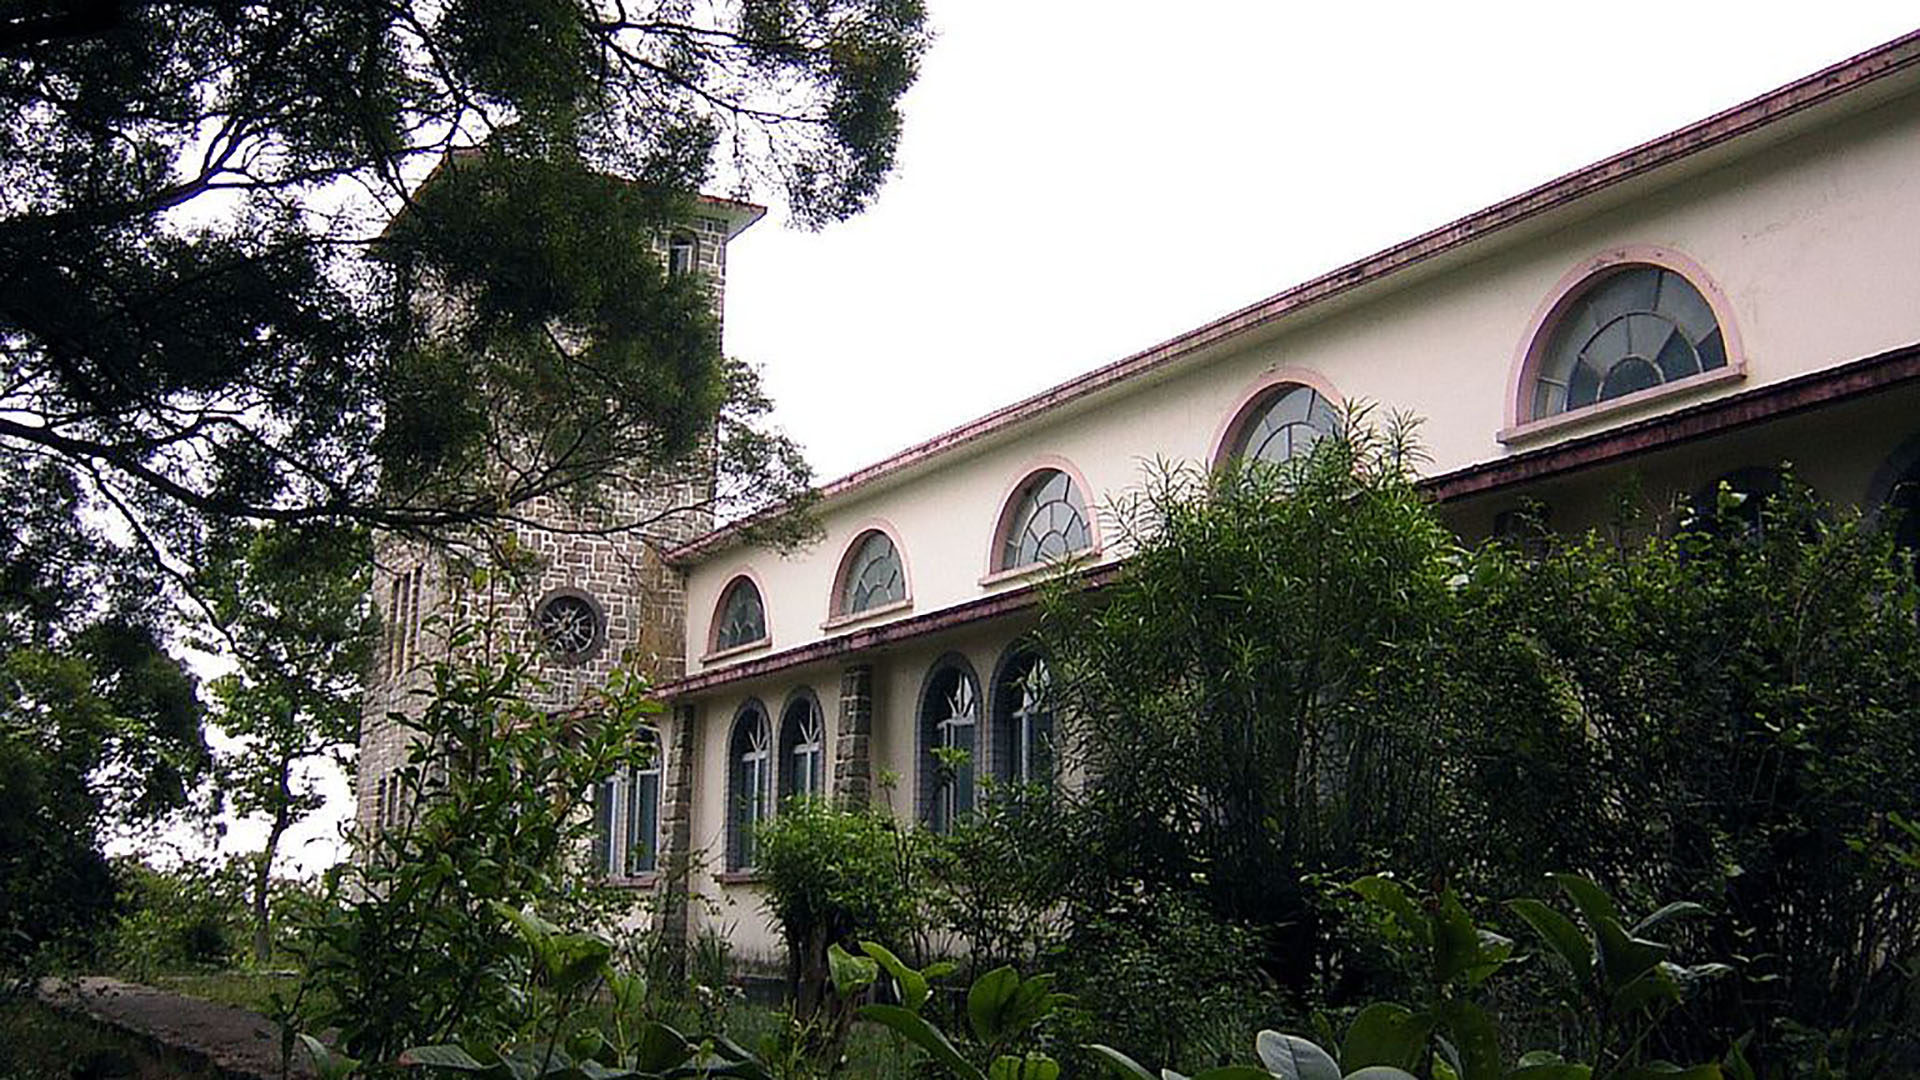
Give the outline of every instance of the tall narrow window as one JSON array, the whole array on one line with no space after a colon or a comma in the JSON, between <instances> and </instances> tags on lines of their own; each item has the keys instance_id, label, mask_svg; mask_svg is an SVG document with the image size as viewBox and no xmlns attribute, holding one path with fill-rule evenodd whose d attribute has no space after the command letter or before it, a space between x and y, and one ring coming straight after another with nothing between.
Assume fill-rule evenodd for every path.
<instances>
[{"instance_id":1,"label":"tall narrow window","mask_svg":"<svg viewBox=\"0 0 1920 1080\"><path fill-rule=\"evenodd\" d=\"M629 877L657 870L659 827L663 766L660 754L660 742L657 733L649 731L644 737L654 750L647 761L634 767L629 774L625 820L626 826L624 845L626 853L625 872Z\"/></svg>"},{"instance_id":2,"label":"tall narrow window","mask_svg":"<svg viewBox=\"0 0 1920 1080\"><path fill-rule=\"evenodd\" d=\"M901 602L906 598L906 579L899 553L890 537L878 529L864 534L853 547L843 569L837 614L849 615Z\"/></svg>"},{"instance_id":3,"label":"tall narrow window","mask_svg":"<svg viewBox=\"0 0 1920 1080\"><path fill-rule=\"evenodd\" d=\"M654 748L654 754L644 763L632 767L595 786L592 866L609 877L635 877L656 870L662 767L658 752L659 741L656 732L644 731L641 738Z\"/></svg>"},{"instance_id":4,"label":"tall narrow window","mask_svg":"<svg viewBox=\"0 0 1920 1080\"><path fill-rule=\"evenodd\" d=\"M1275 387L1256 399L1241 421L1230 452L1232 457L1247 462L1257 461L1278 465L1308 453L1316 442L1338 430L1339 415L1325 397L1311 387L1294 383L1287 383Z\"/></svg>"},{"instance_id":5,"label":"tall narrow window","mask_svg":"<svg viewBox=\"0 0 1920 1080\"><path fill-rule=\"evenodd\" d=\"M975 764L979 706L978 685L970 669L958 657L940 662L929 679L921 703L921 788L926 819L933 830L945 832L973 811L975 803Z\"/></svg>"},{"instance_id":6,"label":"tall narrow window","mask_svg":"<svg viewBox=\"0 0 1920 1080\"><path fill-rule=\"evenodd\" d=\"M1723 334L1711 306L1698 289L1678 273L1662 266L1630 264L1611 268L1590 280L1554 318L1544 346L1533 366L1531 420L1572 411L1725 367L1728 360Z\"/></svg>"},{"instance_id":7,"label":"tall narrow window","mask_svg":"<svg viewBox=\"0 0 1920 1080\"><path fill-rule=\"evenodd\" d=\"M727 870L745 870L754 864L754 829L771 815L773 797L771 736L767 714L759 702L750 702L741 708L735 719L730 744L729 811L727 837Z\"/></svg>"},{"instance_id":8,"label":"tall narrow window","mask_svg":"<svg viewBox=\"0 0 1920 1080\"><path fill-rule=\"evenodd\" d=\"M761 642L767 639L764 609L760 592L751 579L742 576L734 579L724 591L718 609L713 637L713 650L719 652Z\"/></svg>"},{"instance_id":9,"label":"tall narrow window","mask_svg":"<svg viewBox=\"0 0 1920 1080\"><path fill-rule=\"evenodd\" d=\"M1030 651L1021 651L1002 663L994 694L994 731L993 746L994 774L1001 782L1025 784L1050 782L1053 776L1054 713L1051 698L1051 676L1045 661Z\"/></svg>"},{"instance_id":10,"label":"tall narrow window","mask_svg":"<svg viewBox=\"0 0 1920 1080\"><path fill-rule=\"evenodd\" d=\"M1046 469L1035 473L1022 487L1005 522L997 569L1009 570L1063 557L1092 546L1092 534L1083 497L1067 474L1059 470Z\"/></svg>"},{"instance_id":11,"label":"tall narrow window","mask_svg":"<svg viewBox=\"0 0 1920 1080\"><path fill-rule=\"evenodd\" d=\"M674 233L669 241L667 267L669 274L675 276L693 273L697 269L698 259L698 247L696 239L689 233Z\"/></svg>"},{"instance_id":12,"label":"tall narrow window","mask_svg":"<svg viewBox=\"0 0 1920 1080\"><path fill-rule=\"evenodd\" d=\"M783 797L809 797L825 795L825 741L823 715L817 699L810 693L803 692L790 701L783 712L780 737L781 753L781 793Z\"/></svg>"}]
</instances>

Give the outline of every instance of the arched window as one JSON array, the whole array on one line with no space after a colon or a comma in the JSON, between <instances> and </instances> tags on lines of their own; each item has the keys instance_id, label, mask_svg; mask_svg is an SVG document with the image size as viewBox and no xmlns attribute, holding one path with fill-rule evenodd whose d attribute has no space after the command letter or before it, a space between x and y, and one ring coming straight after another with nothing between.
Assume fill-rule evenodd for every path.
<instances>
[{"instance_id":1,"label":"arched window","mask_svg":"<svg viewBox=\"0 0 1920 1080\"><path fill-rule=\"evenodd\" d=\"M741 707L735 718L729 743L728 811L726 869L736 871L753 866L754 827L771 815L773 803L773 767L770 725L765 709L756 701L750 701Z\"/></svg>"},{"instance_id":2,"label":"arched window","mask_svg":"<svg viewBox=\"0 0 1920 1080\"><path fill-rule=\"evenodd\" d=\"M1608 267L1571 293L1549 320L1544 344L1531 363L1530 419L1537 420L1590 406L1727 366L1727 347L1713 309L1701 292L1678 272L1662 266L1634 263Z\"/></svg>"},{"instance_id":3,"label":"arched window","mask_svg":"<svg viewBox=\"0 0 1920 1080\"><path fill-rule=\"evenodd\" d=\"M997 569L1010 570L1065 556L1092 547L1092 534L1083 498L1067 473L1054 469L1043 469L1033 474L1021 487L1004 524Z\"/></svg>"},{"instance_id":4,"label":"arched window","mask_svg":"<svg viewBox=\"0 0 1920 1080\"><path fill-rule=\"evenodd\" d=\"M892 540L886 533L876 529L864 533L851 548L843 565L836 602L836 615L851 615L905 601L907 594L905 572L899 553Z\"/></svg>"},{"instance_id":5,"label":"arched window","mask_svg":"<svg viewBox=\"0 0 1920 1080\"><path fill-rule=\"evenodd\" d=\"M593 839L593 867L610 877L629 877L652 873L657 867L662 766L657 733L647 729L641 737L654 749L648 760L597 785L595 792L595 831Z\"/></svg>"},{"instance_id":6,"label":"arched window","mask_svg":"<svg viewBox=\"0 0 1920 1080\"><path fill-rule=\"evenodd\" d=\"M783 798L824 796L825 792L825 735L823 717L819 703L812 693L802 690L789 701L782 715L780 734L780 790Z\"/></svg>"},{"instance_id":7,"label":"arched window","mask_svg":"<svg viewBox=\"0 0 1920 1080\"><path fill-rule=\"evenodd\" d=\"M993 697L993 729L992 756L995 778L1003 782L1025 784L1050 782L1053 776L1054 713L1050 693L1052 680L1046 663L1034 652L1022 648L1003 660L996 678Z\"/></svg>"},{"instance_id":8,"label":"arched window","mask_svg":"<svg viewBox=\"0 0 1920 1080\"><path fill-rule=\"evenodd\" d=\"M763 603L759 590L752 580L744 576L735 578L724 591L717 611L713 636L713 651L721 652L765 641L767 636Z\"/></svg>"},{"instance_id":9,"label":"arched window","mask_svg":"<svg viewBox=\"0 0 1920 1080\"><path fill-rule=\"evenodd\" d=\"M1254 399L1239 422L1228 453L1230 459L1281 464L1309 452L1320 439L1336 432L1339 424L1338 412L1321 393L1311 387L1295 383L1281 383Z\"/></svg>"},{"instance_id":10,"label":"arched window","mask_svg":"<svg viewBox=\"0 0 1920 1080\"><path fill-rule=\"evenodd\" d=\"M976 739L980 712L977 680L965 660L956 656L939 661L928 678L921 700L920 788L925 819L934 830L944 832L974 810Z\"/></svg>"}]
</instances>

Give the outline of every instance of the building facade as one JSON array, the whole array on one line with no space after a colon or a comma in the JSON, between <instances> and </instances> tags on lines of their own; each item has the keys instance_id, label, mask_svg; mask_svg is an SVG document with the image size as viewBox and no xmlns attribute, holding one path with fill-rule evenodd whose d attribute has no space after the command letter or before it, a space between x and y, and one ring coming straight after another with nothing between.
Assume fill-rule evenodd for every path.
<instances>
[{"instance_id":1,"label":"building facade","mask_svg":"<svg viewBox=\"0 0 1920 1080\"><path fill-rule=\"evenodd\" d=\"M711 901L675 908L676 933L706 925L730 937L739 956L774 962L781 951L754 882L752 828L791 793L820 792L879 803L940 829L973 806L983 778L1042 779L1050 774L1044 662L1021 649L1043 577L1066 555L1099 572L1126 557L1100 507L1142 484L1145 461L1210 467L1234 457L1284 458L1309 446L1351 401L1421 416L1425 486L1463 538L1491 536L1525 505L1543 506L1555 530L1601 525L1628 481L1655 503L1711 490L1722 478L1762 492L1783 460L1829 499L1870 509L1909 500L1907 481L1920 477L1920 34L1911 35L1400 244L942 434L825 486L817 510L823 538L798 554L759 548L727 526L689 539L634 588L681 606L655 615L680 633L679 672L664 683L663 775L629 790L661 801L656 812L610 801L606 843L657 847L655 887Z\"/></svg>"}]
</instances>

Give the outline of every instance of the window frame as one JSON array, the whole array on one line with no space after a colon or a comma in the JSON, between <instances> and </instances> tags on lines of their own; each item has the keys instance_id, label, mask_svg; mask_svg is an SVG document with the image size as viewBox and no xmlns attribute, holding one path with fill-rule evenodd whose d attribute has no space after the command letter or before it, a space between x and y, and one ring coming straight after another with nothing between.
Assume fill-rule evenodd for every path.
<instances>
[{"instance_id":1,"label":"window frame","mask_svg":"<svg viewBox=\"0 0 1920 1080\"><path fill-rule=\"evenodd\" d=\"M662 816L666 772L665 741L656 727L648 726L642 730L655 748L652 760L648 766L629 766L594 786L594 831L590 856L591 868L608 882L646 884L654 880L657 874L664 830ZM640 804L635 795L641 775L653 776L652 819L653 835L646 866L635 869L633 855L634 811Z\"/></svg>"},{"instance_id":2,"label":"window frame","mask_svg":"<svg viewBox=\"0 0 1920 1080\"><path fill-rule=\"evenodd\" d=\"M981 695L981 683L971 662L960 653L947 653L931 664L923 681L915 714L916 742L916 765L919 819L933 832L948 833L959 819L974 812L978 805L979 777L986 762L982 744L986 718ZM971 727L971 757L966 771L964 808L954 800L955 786L943 775L943 768L933 751L954 745L948 739L952 727ZM934 706L948 675L957 678L956 688L964 685L971 695L972 721L964 725L951 724L952 716L939 716Z\"/></svg>"},{"instance_id":3,"label":"window frame","mask_svg":"<svg viewBox=\"0 0 1920 1080\"><path fill-rule=\"evenodd\" d=\"M1746 356L1731 302L1717 281L1697 261L1672 249L1647 244L1614 248L1589 258L1568 271L1541 302L1517 346L1510 373L1503 428L1495 434L1500 443L1509 445L1528 442L1672 397L1684 397L1701 390L1745 379L1747 368ZM1535 387L1556 330L1570 310L1609 277L1642 265L1676 274L1703 298L1716 321L1727 361L1722 366L1651 387L1543 417L1532 416Z\"/></svg>"},{"instance_id":4,"label":"window frame","mask_svg":"<svg viewBox=\"0 0 1920 1080\"><path fill-rule=\"evenodd\" d=\"M1057 709L1050 705L1040 711L1045 716L1049 749L1045 761L1047 776L1034 776L1032 767L1036 757L1033 731L1022 732L1019 726L1031 721L1033 715L1025 709L1024 681L1035 667L1046 667L1045 659L1031 642L1021 641L1009 646L1002 654L995 668L990 698L989 745L989 772L996 782L1003 784L1045 784L1050 787L1059 781L1059 766Z\"/></svg>"},{"instance_id":5,"label":"window frame","mask_svg":"<svg viewBox=\"0 0 1920 1080\"><path fill-rule=\"evenodd\" d=\"M771 819L775 811L775 778L778 750L771 718L763 703L756 698L749 698L736 709L728 734L726 761L726 791L723 870L728 874L749 875L754 871L754 829L760 822ZM741 803L749 770L746 765L758 753L762 764L757 772L758 797L749 803ZM757 721L765 737L762 750L755 750L751 726Z\"/></svg>"},{"instance_id":6,"label":"window frame","mask_svg":"<svg viewBox=\"0 0 1920 1080\"><path fill-rule=\"evenodd\" d=\"M810 688L802 687L789 695L782 708L776 741L778 762L776 770L778 797L781 802L802 795L813 798L825 798L828 793L828 755L832 742L824 712L817 696ZM808 791L799 790L797 764L798 750L803 744L804 726L810 719L817 728L819 736L812 767L813 778ZM805 709L807 715L799 717L799 710Z\"/></svg>"},{"instance_id":7,"label":"window frame","mask_svg":"<svg viewBox=\"0 0 1920 1080\"><path fill-rule=\"evenodd\" d=\"M1211 469L1216 473L1230 465L1250 426L1258 422L1274 399L1291 387L1301 387L1315 392L1338 417L1346 408L1346 399L1325 377L1309 369L1289 367L1271 371L1245 389L1230 409L1226 411L1212 439Z\"/></svg>"},{"instance_id":8,"label":"window frame","mask_svg":"<svg viewBox=\"0 0 1920 1080\"><path fill-rule=\"evenodd\" d=\"M907 557L896 530L890 524L876 519L865 522L855 528L852 539L844 548L834 576L828 606L829 616L821 625L822 630L912 609L913 604L912 577ZM887 539L892 546L895 558L900 568L903 595L900 599L854 611L847 610L846 601L855 561L869 539L876 534Z\"/></svg>"},{"instance_id":9,"label":"window frame","mask_svg":"<svg viewBox=\"0 0 1920 1080\"><path fill-rule=\"evenodd\" d=\"M772 643L771 628L765 590L752 570L742 570L730 576L720 591L711 611L707 633L708 650L701 660L711 661L767 647ZM762 635L757 639L722 646L719 641L723 618L729 601L736 589L743 585L752 588L759 605Z\"/></svg>"},{"instance_id":10,"label":"window frame","mask_svg":"<svg viewBox=\"0 0 1920 1080\"><path fill-rule=\"evenodd\" d=\"M1088 497L1092 489L1079 469L1063 458L1048 456L1030 462L1018 472L1017 479L1003 494L987 554L986 569L979 583L984 586L1031 576L1069 564L1098 559L1103 554L1104 544L1098 514ZM1056 558L1042 558L1026 563L1007 565L1003 557L1008 538L1020 523L1015 520L1033 489L1046 481L1042 477L1050 472L1064 475L1081 502L1080 511L1088 532L1088 544Z\"/></svg>"}]
</instances>

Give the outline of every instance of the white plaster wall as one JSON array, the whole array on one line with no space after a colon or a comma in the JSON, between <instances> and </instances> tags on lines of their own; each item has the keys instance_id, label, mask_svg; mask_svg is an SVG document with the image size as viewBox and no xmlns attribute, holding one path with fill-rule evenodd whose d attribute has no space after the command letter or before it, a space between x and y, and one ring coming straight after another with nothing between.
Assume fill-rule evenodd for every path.
<instances>
[{"instance_id":1,"label":"white plaster wall","mask_svg":"<svg viewBox=\"0 0 1920 1080\"><path fill-rule=\"evenodd\" d=\"M1203 461L1232 406L1268 371L1300 367L1319 374L1344 395L1419 414L1433 472L1444 472L1515 453L1498 441L1528 325L1570 269L1608 249L1651 245L1679 251L1702 266L1729 299L1747 363L1747 378L1596 417L1518 450L1784 379L1920 340L1920 111L1911 96L1595 214L1580 204L1558 212L1553 228L1516 241L1497 234L1479 243L1478 254L1439 273L1395 275L1328 316L1305 311L1220 354L1152 382L1138 380L1103 391L1090 404L1055 411L921 468L909 481L869 495L857 490L822 507L825 540L796 556L740 548L712 554L688 574L691 670L697 671L719 590L738 572L750 569L762 584L772 640L765 651L780 651L824 637L835 573L848 545L874 520L891 524L906 558L913 604L871 622L938 610L1018 583L982 584L1003 502L1030 468L1062 458L1083 471L1095 502L1139 483L1148 460Z\"/></svg>"}]
</instances>

